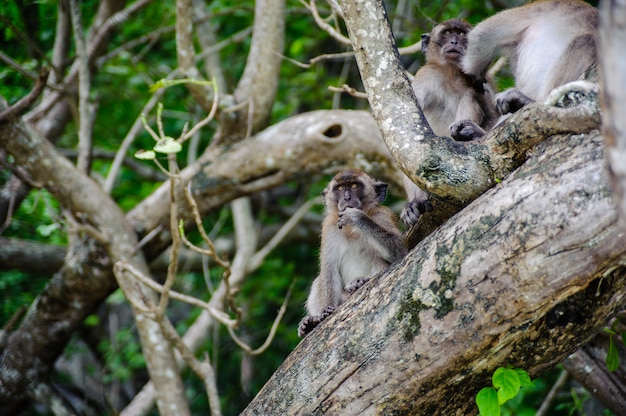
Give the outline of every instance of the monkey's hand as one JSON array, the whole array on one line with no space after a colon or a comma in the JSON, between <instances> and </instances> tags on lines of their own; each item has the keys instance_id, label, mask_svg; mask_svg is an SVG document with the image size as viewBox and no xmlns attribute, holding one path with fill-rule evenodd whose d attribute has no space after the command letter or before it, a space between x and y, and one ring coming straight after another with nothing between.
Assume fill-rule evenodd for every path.
<instances>
[{"instance_id":1,"label":"monkey's hand","mask_svg":"<svg viewBox=\"0 0 626 416\"><path fill-rule=\"evenodd\" d=\"M321 316L307 316L300 321L298 328L298 336L302 338L304 336L311 332L318 325L335 311L335 307L331 306L327 306L322 312Z\"/></svg>"},{"instance_id":2,"label":"monkey's hand","mask_svg":"<svg viewBox=\"0 0 626 416\"><path fill-rule=\"evenodd\" d=\"M406 204L402 211L400 215L401 219L407 226L411 226L417 223L420 216L426 212L433 212L433 206L429 200L423 200L413 199Z\"/></svg>"},{"instance_id":3,"label":"monkey's hand","mask_svg":"<svg viewBox=\"0 0 626 416\"><path fill-rule=\"evenodd\" d=\"M344 210L338 213L338 220L337 224L339 229L341 229L345 226L354 224L358 222L362 217L366 215L364 212L356 208L348 207Z\"/></svg>"},{"instance_id":4,"label":"monkey's hand","mask_svg":"<svg viewBox=\"0 0 626 416\"><path fill-rule=\"evenodd\" d=\"M483 137L486 133L483 129L471 120L462 120L452 123L449 128L451 136L454 140L459 141L469 141Z\"/></svg>"},{"instance_id":5,"label":"monkey's hand","mask_svg":"<svg viewBox=\"0 0 626 416\"><path fill-rule=\"evenodd\" d=\"M515 88L512 88L497 94L495 98L495 102L496 110L500 115L504 115L508 113L514 113L526 105L535 101L524 94Z\"/></svg>"},{"instance_id":6,"label":"monkey's hand","mask_svg":"<svg viewBox=\"0 0 626 416\"><path fill-rule=\"evenodd\" d=\"M349 294L351 295L356 292L359 288L369 281L371 279L356 279L346 286L344 290Z\"/></svg>"}]
</instances>

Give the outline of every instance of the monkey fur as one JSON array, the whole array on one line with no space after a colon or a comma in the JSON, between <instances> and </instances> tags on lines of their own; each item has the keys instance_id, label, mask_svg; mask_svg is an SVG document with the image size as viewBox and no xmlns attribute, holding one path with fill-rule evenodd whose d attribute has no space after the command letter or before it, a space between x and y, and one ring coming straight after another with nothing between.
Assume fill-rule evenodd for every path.
<instances>
[{"instance_id":1,"label":"monkey fur","mask_svg":"<svg viewBox=\"0 0 626 416\"><path fill-rule=\"evenodd\" d=\"M468 48L462 62L463 71L480 82L484 77L490 64L496 56L503 55L507 57L512 68L516 87L497 94L495 107L499 114L511 113L531 102L545 99L550 92L557 87L580 78L583 73L597 62L596 36L599 18L597 9L581 0L539 0L515 8L502 11L479 23L468 35Z\"/></svg>"},{"instance_id":2,"label":"monkey fur","mask_svg":"<svg viewBox=\"0 0 626 416\"><path fill-rule=\"evenodd\" d=\"M387 207L381 205L386 196L387 184L376 181L360 170L350 169L338 173L330 182L323 192L325 216L322 224L320 258L320 271L313 283L306 304L307 316L300 322L298 333L300 337L304 336L328 316L355 291L370 279L406 255L406 250L401 233L396 224L395 214Z\"/></svg>"}]
</instances>

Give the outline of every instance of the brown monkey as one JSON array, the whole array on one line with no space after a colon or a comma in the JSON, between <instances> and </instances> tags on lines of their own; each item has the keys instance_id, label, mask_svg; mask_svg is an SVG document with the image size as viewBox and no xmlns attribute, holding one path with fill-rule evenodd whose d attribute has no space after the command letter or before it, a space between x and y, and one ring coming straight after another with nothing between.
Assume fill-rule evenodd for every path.
<instances>
[{"instance_id":1,"label":"brown monkey","mask_svg":"<svg viewBox=\"0 0 626 416\"><path fill-rule=\"evenodd\" d=\"M461 69L461 62L466 52L468 35L473 28L469 23L461 19L450 19L439 24L428 34L422 34L422 50L426 56L426 63L415 75L412 85L421 108L428 122L436 135L441 136L446 136L450 135L457 140L472 140L474 135L464 135L450 129L452 123L461 120L471 120L479 126L487 129L495 119L495 112L493 106L493 87L482 77L480 82L475 82L476 78L465 75ZM478 135L485 132L478 130Z\"/></svg>"},{"instance_id":2,"label":"brown monkey","mask_svg":"<svg viewBox=\"0 0 626 416\"><path fill-rule=\"evenodd\" d=\"M499 54L507 56L512 67L515 80L516 88L505 91L496 96L496 109L501 114L514 112L528 103L543 99L555 88L566 83L577 80L585 71L597 62L597 53L595 41L598 23L598 9L580 0L540 0L515 8L500 12L478 24L469 34L468 48L462 63L464 72L478 80L483 79L492 60Z\"/></svg>"},{"instance_id":3,"label":"brown monkey","mask_svg":"<svg viewBox=\"0 0 626 416\"><path fill-rule=\"evenodd\" d=\"M475 82L475 78L466 75L461 69L461 61L466 52L468 34L473 29L469 23L461 19L452 19L443 22L433 28L430 33L422 35L422 50L426 56L426 63L415 75L412 85L421 108L430 126L437 136L450 136L456 140L467 141L483 136L486 129L490 128L496 118L495 110L493 106L493 86L488 82ZM406 177L404 181L408 202L400 215L406 225L413 225L424 211L433 209L427 200L425 192L421 190ZM471 120L467 125L454 123L462 120Z\"/></svg>"},{"instance_id":4,"label":"brown monkey","mask_svg":"<svg viewBox=\"0 0 626 416\"><path fill-rule=\"evenodd\" d=\"M405 256L407 252L393 213L388 207L380 205L386 196L387 184L376 181L360 170L350 169L337 174L322 193L325 207L325 217L322 224L320 259L320 273L314 281L306 303L307 316L300 322L298 333L301 337L309 332L329 315L357 289L374 276Z\"/></svg>"}]
</instances>

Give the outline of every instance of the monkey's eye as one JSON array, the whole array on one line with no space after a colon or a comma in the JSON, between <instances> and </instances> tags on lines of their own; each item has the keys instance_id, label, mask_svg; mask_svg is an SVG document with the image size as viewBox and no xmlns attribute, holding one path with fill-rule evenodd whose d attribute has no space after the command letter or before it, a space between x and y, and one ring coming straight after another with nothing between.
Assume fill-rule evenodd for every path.
<instances>
[{"instance_id":1,"label":"monkey's eye","mask_svg":"<svg viewBox=\"0 0 626 416\"><path fill-rule=\"evenodd\" d=\"M444 32L445 35L450 35L451 33L451 31L449 30L447 30L445 31Z\"/></svg>"},{"instance_id":2,"label":"monkey's eye","mask_svg":"<svg viewBox=\"0 0 626 416\"><path fill-rule=\"evenodd\" d=\"M353 183L352 185L351 183L351 187L352 189L356 189L358 188L358 184L357 183Z\"/></svg>"},{"instance_id":3,"label":"monkey's eye","mask_svg":"<svg viewBox=\"0 0 626 416\"><path fill-rule=\"evenodd\" d=\"M343 185L339 185L338 187L337 185L337 189L338 191L342 191L344 190L344 186Z\"/></svg>"}]
</instances>

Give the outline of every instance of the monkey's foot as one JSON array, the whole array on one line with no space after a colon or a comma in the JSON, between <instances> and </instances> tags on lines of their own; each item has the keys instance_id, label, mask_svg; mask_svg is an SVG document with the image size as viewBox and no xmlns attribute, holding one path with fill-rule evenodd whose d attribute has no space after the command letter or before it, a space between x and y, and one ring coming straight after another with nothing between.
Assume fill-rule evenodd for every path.
<instances>
[{"instance_id":1,"label":"monkey's foot","mask_svg":"<svg viewBox=\"0 0 626 416\"><path fill-rule=\"evenodd\" d=\"M301 320L298 327L298 336L302 338L314 329L321 321L321 317L307 316Z\"/></svg>"},{"instance_id":2,"label":"monkey's foot","mask_svg":"<svg viewBox=\"0 0 626 416\"><path fill-rule=\"evenodd\" d=\"M433 211L433 206L429 200L421 200L413 199L406 204L402 211L400 215L401 219L407 226L411 226L417 223L420 216L426 212L430 212Z\"/></svg>"},{"instance_id":3,"label":"monkey's foot","mask_svg":"<svg viewBox=\"0 0 626 416\"><path fill-rule=\"evenodd\" d=\"M323 310L322 314L320 318L320 322L327 318L329 316L335 311L336 307L332 306L328 306Z\"/></svg>"},{"instance_id":4,"label":"monkey's foot","mask_svg":"<svg viewBox=\"0 0 626 416\"><path fill-rule=\"evenodd\" d=\"M457 141L470 141L482 137L487 133L483 129L471 120L462 120L452 123L450 126L450 133L452 138Z\"/></svg>"},{"instance_id":5,"label":"monkey's foot","mask_svg":"<svg viewBox=\"0 0 626 416\"><path fill-rule=\"evenodd\" d=\"M344 290L349 294L351 295L356 292L359 288L369 281L371 279L356 279L346 286Z\"/></svg>"},{"instance_id":6,"label":"monkey's foot","mask_svg":"<svg viewBox=\"0 0 626 416\"><path fill-rule=\"evenodd\" d=\"M307 316L300 321L298 328L298 336L302 338L304 336L311 332L318 325L335 311L335 307L331 306L327 306L322 312L321 316Z\"/></svg>"}]
</instances>

